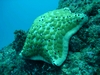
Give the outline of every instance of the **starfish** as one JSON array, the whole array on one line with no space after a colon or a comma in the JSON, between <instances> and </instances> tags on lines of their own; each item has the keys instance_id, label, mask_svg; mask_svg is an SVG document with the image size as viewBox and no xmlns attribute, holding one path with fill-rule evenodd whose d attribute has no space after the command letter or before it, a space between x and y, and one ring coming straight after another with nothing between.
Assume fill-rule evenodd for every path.
<instances>
[{"instance_id":1,"label":"starfish","mask_svg":"<svg viewBox=\"0 0 100 75\"><path fill-rule=\"evenodd\" d=\"M66 59L68 52L68 46L70 38L73 34L77 32L88 19L88 18L85 14L81 13L72 13L69 8L65 7L67 8L58 9L51 11L48 12L38 17L34 20L34 22L29 30L27 37L22 50L20 54L23 57L27 59L36 60L41 60L54 65L58 66L62 65L62 64Z\"/></svg>"}]
</instances>

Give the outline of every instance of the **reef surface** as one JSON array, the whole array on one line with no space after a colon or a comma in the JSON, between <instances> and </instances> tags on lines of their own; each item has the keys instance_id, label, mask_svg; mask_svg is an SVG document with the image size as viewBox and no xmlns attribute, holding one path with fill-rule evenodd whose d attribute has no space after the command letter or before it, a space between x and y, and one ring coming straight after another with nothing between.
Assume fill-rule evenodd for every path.
<instances>
[{"instance_id":1,"label":"reef surface","mask_svg":"<svg viewBox=\"0 0 100 75\"><path fill-rule=\"evenodd\" d=\"M15 31L15 39L10 45L5 47L0 50L0 75L100 75L100 0L60 0L59 3L59 5L57 9L61 9L62 8L67 7L74 13L82 13L86 14L89 18L88 22L84 24L78 32L72 36L69 42L69 48L67 57L65 61L62 65L58 67L41 61L35 61L26 59L22 59L19 55L19 54L22 49L24 43L27 36L27 32L20 30ZM23 36L20 36L21 35Z\"/></svg>"}]
</instances>

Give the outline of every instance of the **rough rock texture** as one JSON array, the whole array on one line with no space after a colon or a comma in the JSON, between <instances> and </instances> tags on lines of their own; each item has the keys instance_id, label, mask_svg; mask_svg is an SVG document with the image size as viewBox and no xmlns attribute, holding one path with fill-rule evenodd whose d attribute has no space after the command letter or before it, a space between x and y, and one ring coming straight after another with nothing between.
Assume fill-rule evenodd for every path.
<instances>
[{"instance_id":1,"label":"rough rock texture","mask_svg":"<svg viewBox=\"0 0 100 75\"><path fill-rule=\"evenodd\" d=\"M14 46L12 46L14 50L15 49L17 53L20 53L21 49L22 50L24 43L26 39L27 33L25 31L21 30L15 30L14 34L15 36L14 35L15 38L12 45Z\"/></svg>"},{"instance_id":2,"label":"rough rock texture","mask_svg":"<svg viewBox=\"0 0 100 75\"><path fill-rule=\"evenodd\" d=\"M75 13L76 12L84 13L89 15L93 14L91 15L95 15L98 11L99 6L100 8L99 3L100 5L100 0L59 0L59 4L58 9L66 7L69 7L71 11ZM92 13L91 14L91 12L92 12Z\"/></svg>"},{"instance_id":3,"label":"rough rock texture","mask_svg":"<svg viewBox=\"0 0 100 75\"><path fill-rule=\"evenodd\" d=\"M10 45L6 47L1 50L0 51L0 75L20 75L25 74L23 68L24 70L24 64L25 64L24 60L21 59L20 56L16 55L16 51L13 49L12 48L12 44L10 44Z\"/></svg>"},{"instance_id":4,"label":"rough rock texture","mask_svg":"<svg viewBox=\"0 0 100 75\"><path fill-rule=\"evenodd\" d=\"M0 75L56 75L61 74L62 70L61 72L60 67L53 66L44 62L40 61L23 60L18 54L17 52L16 54L16 50L11 47L13 46L11 43L10 45L4 48L3 47L1 51L0 49Z\"/></svg>"}]
</instances>

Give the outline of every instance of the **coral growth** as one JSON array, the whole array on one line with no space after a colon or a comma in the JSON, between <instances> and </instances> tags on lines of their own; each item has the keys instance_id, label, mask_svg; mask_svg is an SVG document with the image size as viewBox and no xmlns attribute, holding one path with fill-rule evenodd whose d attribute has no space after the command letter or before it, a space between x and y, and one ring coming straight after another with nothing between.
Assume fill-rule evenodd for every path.
<instances>
[{"instance_id":1,"label":"coral growth","mask_svg":"<svg viewBox=\"0 0 100 75\"><path fill-rule=\"evenodd\" d=\"M91 15L95 15L97 13L98 9L99 7L100 9L99 3L100 5L100 1L98 0L59 0L59 4L58 9L60 9L65 7L69 7L72 12L77 12L84 13L89 15L93 14ZM92 12L92 13L91 14L91 12Z\"/></svg>"},{"instance_id":2,"label":"coral growth","mask_svg":"<svg viewBox=\"0 0 100 75\"><path fill-rule=\"evenodd\" d=\"M15 40L13 42L13 47L16 51L18 53L22 50L24 43L26 39L27 33L25 31L21 30L15 30L14 35L15 33Z\"/></svg>"}]
</instances>

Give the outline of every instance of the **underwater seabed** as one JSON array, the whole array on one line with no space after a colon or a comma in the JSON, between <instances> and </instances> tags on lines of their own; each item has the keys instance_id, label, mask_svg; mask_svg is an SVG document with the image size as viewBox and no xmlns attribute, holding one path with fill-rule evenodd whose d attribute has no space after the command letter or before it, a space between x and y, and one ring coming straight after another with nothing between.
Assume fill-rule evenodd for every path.
<instances>
[{"instance_id":1,"label":"underwater seabed","mask_svg":"<svg viewBox=\"0 0 100 75\"><path fill-rule=\"evenodd\" d=\"M21 58L19 55L23 47L26 37L28 33L22 30L17 30L14 32L15 36L15 40L12 43L5 47L0 50L0 75L100 75L100 1L98 0L76 0L78 1L72 0L60 0L59 3L58 9L65 7L67 7L74 13L85 13L88 17L89 18L87 23L85 23L77 33L72 36L69 42L69 47L68 54L65 61L62 65L58 67L59 66L54 66L45 62L41 61L35 61Z\"/></svg>"}]
</instances>

